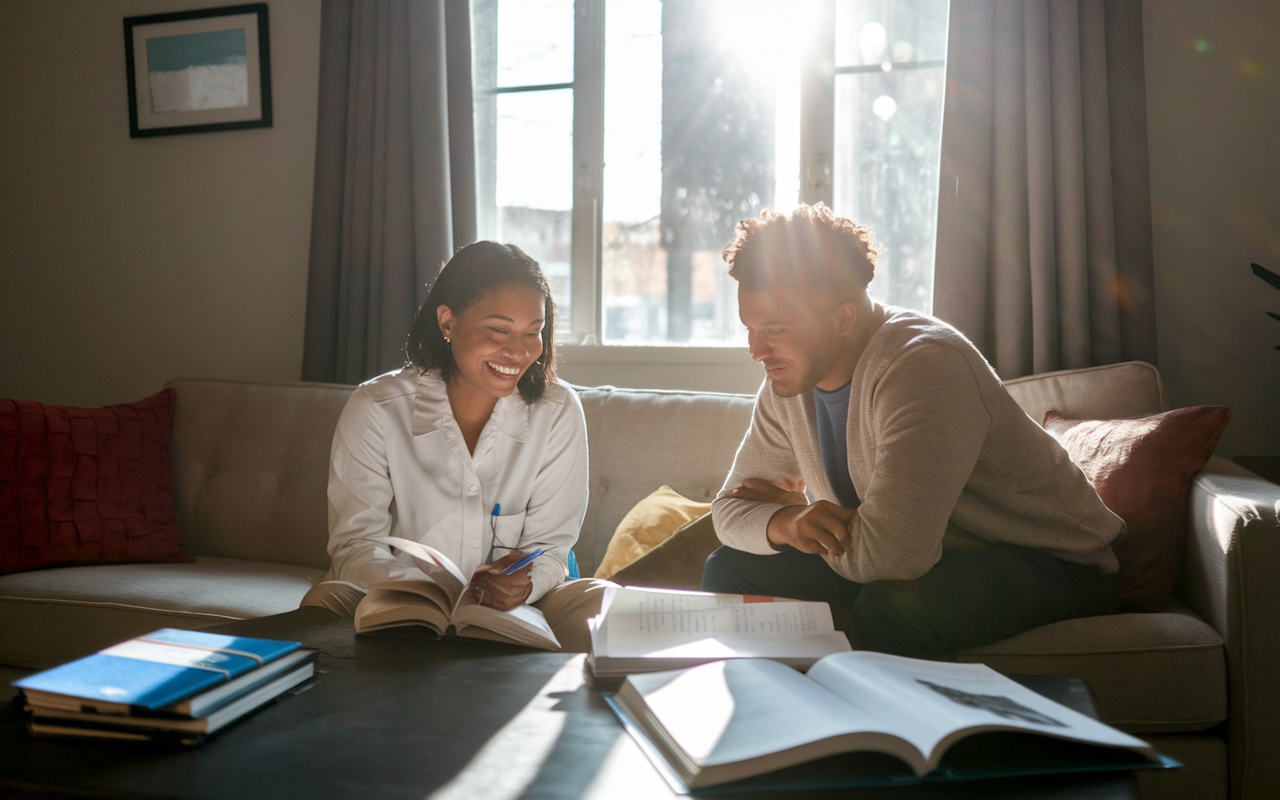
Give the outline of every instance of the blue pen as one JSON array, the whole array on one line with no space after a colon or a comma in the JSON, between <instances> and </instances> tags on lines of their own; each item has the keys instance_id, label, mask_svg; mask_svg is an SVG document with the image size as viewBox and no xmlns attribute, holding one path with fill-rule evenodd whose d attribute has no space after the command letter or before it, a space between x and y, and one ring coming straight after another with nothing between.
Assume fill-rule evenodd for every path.
<instances>
[{"instance_id":1,"label":"blue pen","mask_svg":"<svg viewBox=\"0 0 1280 800\"><path fill-rule=\"evenodd\" d=\"M504 575L510 575L532 562L533 560L547 552L545 549L539 548L508 567L503 572Z\"/></svg>"},{"instance_id":2,"label":"blue pen","mask_svg":"<svg viewBox=\"0 0 1280 800\"><path fill-rule=\"evenodd\" d=\"M495 503L491 513L491 542L486 556L485 563L492 563L494 552L499 543L497 539L497 521L500 515L500 511L501 507L499 503Z\"/></svg>"}]
</instances>

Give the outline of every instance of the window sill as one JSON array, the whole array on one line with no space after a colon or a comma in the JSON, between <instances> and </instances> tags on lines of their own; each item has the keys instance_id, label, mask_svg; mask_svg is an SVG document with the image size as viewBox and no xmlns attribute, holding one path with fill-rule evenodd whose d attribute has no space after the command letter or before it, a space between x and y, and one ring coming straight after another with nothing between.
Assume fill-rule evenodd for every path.
<instances>
[{"instance_id":1,"label":"window sill","mask_svg":"<svg viewBox=\"0 0 1280 800\"><path fill-rule=\"evenodd\" d=\"M557 357L562 363L583 364L691 364L754 366L747 348L738 346L724 347L617 345L595 345L565 344L556 346Z\"/></svg>"}]
</instances>

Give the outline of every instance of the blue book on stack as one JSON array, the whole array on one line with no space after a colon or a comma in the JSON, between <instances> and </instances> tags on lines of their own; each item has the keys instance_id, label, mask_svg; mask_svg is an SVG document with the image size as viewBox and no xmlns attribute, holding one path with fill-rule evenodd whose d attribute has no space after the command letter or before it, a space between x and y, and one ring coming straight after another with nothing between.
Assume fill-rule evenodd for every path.
<instances>
[{"instance_id":1,"label":"blue book on stack","mask_svg":"<svg viewBox=\"0 0 1280 800\"><path fill-rule=\"evenodd\" d=\"M70 663L29 676L12 684L18 688L154 709L158 709L235 678L298 649L301 643L231 636L166 628L123 643Z\"/></svg>"}]
</instances>

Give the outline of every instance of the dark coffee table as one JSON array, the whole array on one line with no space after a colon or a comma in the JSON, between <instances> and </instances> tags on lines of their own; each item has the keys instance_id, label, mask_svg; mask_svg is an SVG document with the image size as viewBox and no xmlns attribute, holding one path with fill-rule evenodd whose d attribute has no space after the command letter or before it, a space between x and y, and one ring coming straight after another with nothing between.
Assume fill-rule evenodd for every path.
<instances>
[{"instance_id":1,"label":"dark coffee table","mask_svg":"<svg viewBox=\"0 0 1280 800\"><path fill-rule=\"evenodd\" d=\"M106 796L200 798L364 798L394 800L441 800L567 798L666 798L675 796L606 707L598 687L583 672L583 656L535 651L489 642L399 635L355 636L351 623L321 609L307 608L287 614L217 626L218 632L296 640L322 652L319 678L301 691L253 714L193 750L152 749L126 744L37 740L28 736L16 706L0 708L0 796ZM1136 796L1131 776L1110 774L1017 779L857 791L860 798L1078 798L1127 800ZM1093 712L1084 684L1074 679L1027 678L1028 685L1082 711ZM735 795L739 797L831 798L848 793L828 791Z\"/></svg>"}]
</instances>

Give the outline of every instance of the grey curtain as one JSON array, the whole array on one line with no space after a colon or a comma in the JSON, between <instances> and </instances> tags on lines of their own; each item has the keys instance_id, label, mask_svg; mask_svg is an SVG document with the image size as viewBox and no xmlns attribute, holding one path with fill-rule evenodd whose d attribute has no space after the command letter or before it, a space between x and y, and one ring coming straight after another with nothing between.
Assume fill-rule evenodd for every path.
<instances>
[{"instance_id":1,"label":"grey curtain","mask_svg":"<svg viewBox=\"0 0 1280 800\"><path fill-rule=\"evenodd\" d=\"M973 340L1003 378L1133 359L1156 362L1156 345L1141 13L1141 0L959 0L951 4L943 127L933 313L952 323Z\"/></svg>"},{"instance_id":2,"label":"grey curtain","mask_svg":"<svg viewBox=\"0 0 1280 800\"><path fill-rule=\"evenodd\" d=\"M303 369L303 380L356 383L404 364L404 342L417 309L425 299L426 287L453 251L475 237L475 196L470 51L469 4L464 0L324 0L316 164Z\"/></svg>"}]
</instances>

